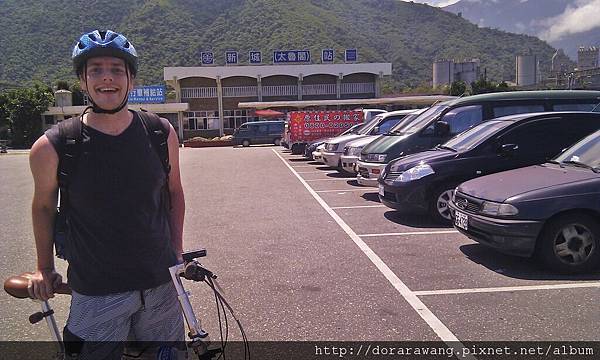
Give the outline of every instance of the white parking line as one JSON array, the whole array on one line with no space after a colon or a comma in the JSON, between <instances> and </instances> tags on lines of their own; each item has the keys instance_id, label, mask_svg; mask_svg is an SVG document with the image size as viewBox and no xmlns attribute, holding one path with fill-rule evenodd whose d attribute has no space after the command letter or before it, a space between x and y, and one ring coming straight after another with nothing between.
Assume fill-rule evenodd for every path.
<instances>
[{"instance_id":1,"label":"white parking line","mask_svg":"<svg viewBox=\"0 0 600 360\"><path fill-rule=\"evenodd\" d=\"M340 192L344 192L361 191L366 191L363 189L349 189L345 190L324 190L314 191L317 193L323 193ZM307 181L305 180L303 179L303 181Z\"/></svg>"},{"instance_id":2,"label":"white parking line","mask_svg":"<svg viewBox=\"0 0 600 360\"><path fill-rule=\"evenodd\" d=\"M583 283L567 283L563 284L541 285L522 286L510 287L482 288L460 289L439 290L423 291L414 291L414 294L418 296L441 295L466 294L473 293L481 293L504 292L524 291L545 290L563 289L586 288L600 288L600 282L587 282Z\"/></svg>"},{"instance_id":3,"label":"white parking line","mask_svg":"<svg viewBox=\"0 0 600 360\"><path fill-rule=\"evenodd\" d=\"M454 230L446 230L442 231L433 231L415 232L411 232L389 233L369 234L357 235L360 237L371 237L392 236L397 236L418 235L426 235L447 234L452 234L459 233L458 231Z\"/></svg>"},{"instance_id":4,"label":"white parking line","mask_svg":"<svg viewBox=\"0 0 600 360\"><path fill-rule=\"evenodd\" d=\"M298 166L291 166L294 168L301 168L305 167L314 168L317 166L320 166L318 165L300 165Z\"/></svg>"},{"instance_id":5,"label":"white parking line","mask_svg":"<svg viewBox=\"0 0 600 360\"><path fill-rule=\"evenodd\" d=\"M354 180L351 178L334 178L332 179L314 179L304 180L308 182L323 181L345 181Z\"/></svg>"},{"instance_id":6,"label":"white parking line","mask_svg":"<svg viewBox=\"0 0 600 360\"><path fill-rule=\"evenodd\" d=\"M366 205L362 206L344 206L336 207L332 207L330 208L334 210L341 209L350 209L369 208L376 208L387 207L384 205ZM359 237L361 236L360 234Z\"/></svg>"},{"instance_id":7,"label":"white parking line","mask_svg":"<svg viewBox=\"0 0 600 360\"><path fill-rule=\"evenodd\" d=\"M273 150L276 155L282 160L316 200L348 235L352 240L372 262L415 311L420 315L433 331L437 334L439 338L450 346L454 347L457 345L464 348L457 338L428 308L418 297L418 296L405 285L382 260L336 213L308 184L285 160L280 154ZM473 356L469 358L475 359Z\"/></svg>"},{"instance_id":8,"label":"white parking line","mask_svg":"<svg viewBox=\"0 0 600 360\"><path fill-rule=\"evenodd\" d=\"M325 172L322 170L318 170L316 171L302 172L298 172L298 174L330 174L334 174L338 172Z\"/></svg>"}]
</instances>

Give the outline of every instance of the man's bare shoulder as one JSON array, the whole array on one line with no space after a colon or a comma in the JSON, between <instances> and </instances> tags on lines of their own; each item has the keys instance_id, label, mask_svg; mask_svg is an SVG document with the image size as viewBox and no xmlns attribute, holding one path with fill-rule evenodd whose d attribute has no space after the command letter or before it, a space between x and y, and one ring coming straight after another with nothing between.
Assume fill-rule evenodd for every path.
<instances>
[{"instance_id":1,"label":"man's bare shoulder","mask_svg":"<svg viewBox=\"0 0 600 360\"><path fill-rule=\"evenodd\" d=\"M42 135L33 145L30 152L29 158L31 166L37 165L42 166L44 165L49 166L54 165L55 167L58 163L58 155L54 147L46 135Z\"/></svg>"}]
</instances>

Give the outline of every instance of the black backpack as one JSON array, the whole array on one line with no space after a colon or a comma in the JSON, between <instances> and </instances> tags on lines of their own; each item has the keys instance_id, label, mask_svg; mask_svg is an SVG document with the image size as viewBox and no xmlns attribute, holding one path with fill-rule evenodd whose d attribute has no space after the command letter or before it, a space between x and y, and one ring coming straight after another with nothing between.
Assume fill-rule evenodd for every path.
<instances>
[{"instance_id":1,"label":"black backpack","mask_svg":"<svg viewBox=\"0 0 600 360\"><path fill-rule=\"evenodd\" d=\"M54 241L56 256L62 259L66 259L66 236L68 220L69 203L68 198L68 190L69 182L76 170L76 166L84 144L90 139L83 135L81 117L75 117L58 122L59 138L63 146L63 151L59 154L59 162L57 172L57 177L59 189L59 201L54 226ZM168 138L170 128L165 128L159 116L153 113L143 110L136 112L140 118L146 134L149 138L153 148L157 153L162 165L167 180L162 193L170 207L170 200L168 188L168 180L171 167L169 163Z\"/></svg>"}]
</instances>

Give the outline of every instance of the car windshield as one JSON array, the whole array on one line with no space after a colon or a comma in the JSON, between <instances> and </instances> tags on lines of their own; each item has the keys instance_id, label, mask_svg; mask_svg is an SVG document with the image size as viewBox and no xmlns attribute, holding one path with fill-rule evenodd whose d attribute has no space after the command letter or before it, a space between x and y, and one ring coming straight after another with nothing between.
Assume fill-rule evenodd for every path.
<instances>
[{"instance_id":1,"label":"car windshield","mask_svg":"<svg viewBox=\"0 0 600 360\"><path fill-rule=\"evenodd\" d=\"M340 136L342 135L353 134L360 130L360 128L365 124L356 124L354 125L342 133L341 132Z\"/></svg>"},{"instance_id":2,"label":"car windshield","mask_svg":"<svg viewBox=\"0 0 600 360\"><path fill-rule=\"evenodd\" d=\"M509 121L493 121L485 122L470 129L456 136L445 143L440 147L447 148L451 148L457 151L466 151L480 144L486 140L491 136L512 123Z\"/></svg>"},{"instance_id":3,"label":"car windshield","mask_svg":"<svg viewBox=\"0 0 600 360\"><path fill-rule=\"evenodd\" d=\"M377 115L362 127L356 133L360 135L365 135L369 133L381 120L384 117L381 115Z\"/></svg>"},{"instance_id":4,"label":"car windshield","mask_svg":"<svg viewBox=\"0 0 600 360\"><path fill-rule=\"evenodd\" d=\"M402 133L402 130L407 127L414 121L419 117L419 114L408 114L400 121L393 127L389 130L389 133Z\"/></svg>"},{"instance_id":5,"label":"car windshield","mask_svg":"<svg viewBox=\"0 0 600 360\"><path fill-rule=\"evenodd\" d=\"M595 169L600 169L600 131L596 131L596 132L588 136L571 147L554 159L559 163L570 164L576 166L578 165Z\"/></svg>"},{"instance_id":6,"label":"car windshield","mask_svg":"<svg viewBox=\"0 0 600 360\"><path fill-rule=\"evenodd\" d=\"M448 108L448 105L436 105L431 107L405 126L400 129L400 132L405 133L413 133L418 131L429 124L431 120L438 116L441 112Z\"/></svg>"}]
</instances>

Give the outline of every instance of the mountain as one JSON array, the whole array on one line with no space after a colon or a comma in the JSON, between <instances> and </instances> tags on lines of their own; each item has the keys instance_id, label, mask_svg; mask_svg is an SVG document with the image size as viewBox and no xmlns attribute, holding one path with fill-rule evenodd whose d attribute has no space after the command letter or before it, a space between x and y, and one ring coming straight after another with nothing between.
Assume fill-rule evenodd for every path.
<instances>
[{"instance_id":1,"label":"mountain","mask_svg":"<svg viewBox=\"0 0 600 360\"><path fill-rule=\"evenodd\" d=\"M343 62L343 49L358 48L359 62L393 62L393 84L397 87L431 83L433 61L442 58L468 59L479 58L490 79L500 80L514 77L515 55L531 51L541 58L541 69L548 69L554 49L546 43L534 37L479 27L458 16L431 6L394 0L315 0L293 1L262 0L132 0L117 2L106 0L87 1L79 0L0 0L0 50L0 83L19 83L39 79L48 83L60 79L74 79L70 65L70 54L77 38L83 33L97 28L117 30L129 37L141 56L139 82L149 84L162 82L163 66L200 66L199 51L212 50L222 66L225 50L239 50L241 63L246 63L249 50L263 50L263 60L275 49L311 49L314 63L319 61L321 48L336 48L336 62Z\"/></svg>"},{"instance_id":2,"label":"mountain","mask_svg":"<svg viewBox=\"0 0 600 360\"><path fill-rule=\"evenodd\" d=\"M577 50L579 46L600 46L600 0L462 0L454 4L441 8L455 14L461 13L462 17L482 27L496 28L515 33L534 35L545 40L555 48L563 48L568 56L572 59L577 60Z\"/></svg>"}]
</instances>

